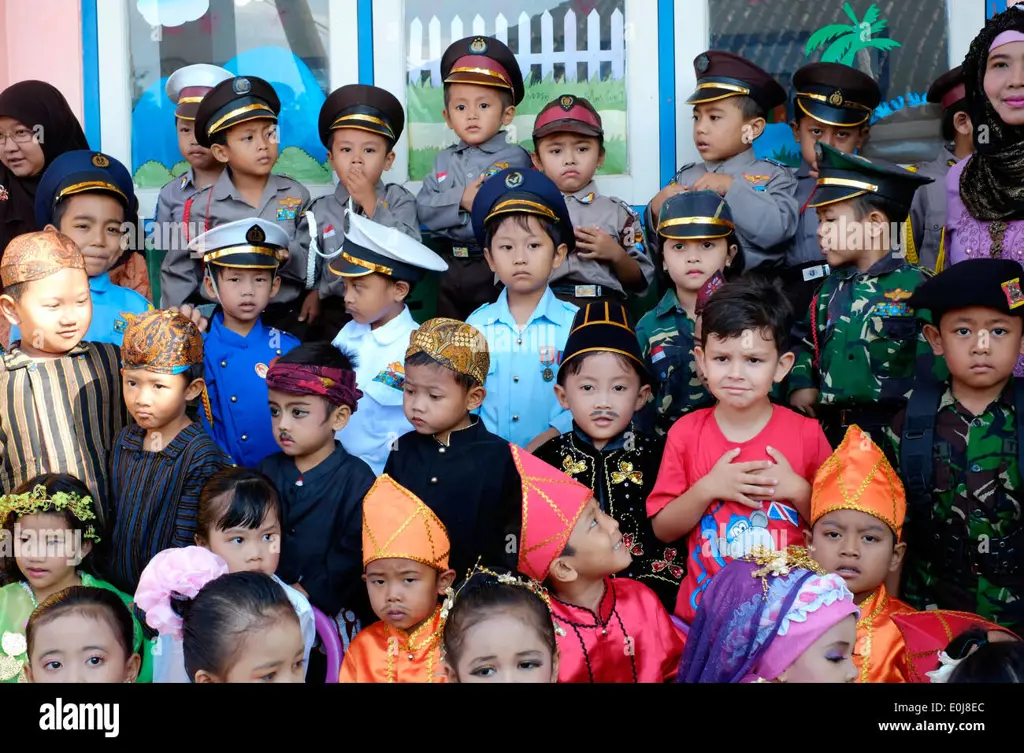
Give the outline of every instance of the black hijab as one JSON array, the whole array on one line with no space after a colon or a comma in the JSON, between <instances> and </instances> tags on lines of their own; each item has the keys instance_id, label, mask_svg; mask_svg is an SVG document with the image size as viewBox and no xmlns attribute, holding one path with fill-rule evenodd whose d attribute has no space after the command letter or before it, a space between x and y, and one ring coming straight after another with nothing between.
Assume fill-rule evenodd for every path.
<instances>
[{"instance_id":1,"label":"black hijab","mask_svg":"<svg viewBox=\"0 0 1024 753\"><path fill-rule=\"evenodd\" d=\"M40 81L31 80L17 83L0 92L0 116L13 118L29 128L40 127L41 145L45 160L44 168L35 175L23 178L16 176L0 163L0 186L6 190L7 200L0 200L0 257L10 240L18 235L40 229L36 226L34 205L37 186L45 169L60 155L71 150L90 149L82 127L63 95L53 85Z\"/></svg>"},{"instance_id":2,"label":"black hijab","mask_svg":"<svg viewBox=\"0 0 1024 753\"><path fill-rule=\"evenodd\" d=\"M1024 126L1009 126L998 115L984 91L984 79L991 45L1002 32L1014 30L1024 32L1024 6L1014 6L990 19L972 43L963 65L967 103L974 127L975 153L963 170L960 181L960 194L966 208L976 220L992 223L989 228L992 238L992 256L1000 256L1007 221L1024 220Z\"/></svg>"}]
</instances>

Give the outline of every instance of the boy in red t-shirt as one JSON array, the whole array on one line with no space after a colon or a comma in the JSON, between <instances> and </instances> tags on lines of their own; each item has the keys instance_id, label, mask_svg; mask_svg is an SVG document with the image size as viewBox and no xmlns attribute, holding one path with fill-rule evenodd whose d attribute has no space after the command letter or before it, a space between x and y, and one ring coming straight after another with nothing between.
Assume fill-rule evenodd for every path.
<instances>
[{"instance_id":1,"label":"boy in red t-shirt","mask_svg":"<svg viewBox=\"0 0 1024 753\"><path fill-rule=\"evenodd\" d=\"M756 545L784 551L788 545L802 545L815 473L833 452L817 422L769 401L772 385L783 380L792 366L794 354L782 351L790 307L780 288L752 277L723 285L710 297L702 313L701 345L694 348L695 357L717 403L715 407L695 411L680 418L669 431L657 481L646 503L655 535L665 543L687 536L688 568L676 602L675 614L689 624L694 618L701 595L713 576L731 560L746 557Z\"/></svg>"}]
</instances>

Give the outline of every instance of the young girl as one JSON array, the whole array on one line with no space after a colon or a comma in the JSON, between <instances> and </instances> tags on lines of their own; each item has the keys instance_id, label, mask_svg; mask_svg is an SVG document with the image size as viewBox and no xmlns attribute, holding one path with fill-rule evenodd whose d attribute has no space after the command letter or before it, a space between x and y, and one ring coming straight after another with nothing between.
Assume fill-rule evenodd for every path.
<instances>
[{"instance_id":1,"label":"young girl","mask_svg":"<svg viewBox=\"0 0 1024 753\"><path fill-rule=\"evenodd\" d=\"M714 577L701 600L682 658L678 680L685 683L726 683L749 682L832 683L853 682L857 675L852 659L859 611L841 576L827 573L799 547L774 552L757 546L749 558L733 560Z\"/></svg>"},{"instance_id":2,"label":"young girl","mask_svg":"<svg viewBox=\"0 0 1024 753\"><path fill-rule=\"evenodd\" d=\"M445 669L449 682L556 683L558 678L558 657L554 625L546 592L538 583L519 578L507 572L496 572L477 565L455 593L448 598L441 613L448 613L443 635Z\"/></svg>"},{"instance_id":3,"label":"young girl","mask_svg":"<svg viewBox=\"0 0 1024 753\"><path fill-rule=\"evenodd\" d=\"M26 624L31 614L41 602L70 587L81 586L105 589L112 592L130 609L131 598L92 574L91 555L93 548L101 539L101 522L97 517L90 491L81 481L67 474L45 474L31 479L0 499L0 551L3 555L4 580L9 584L0 589L0 682L24 681L22 667L27 659ZM133 652L149 653L149 641L144 652L141 626L133 619ZM138 682L151 682L151 661L146 658Z\"/></svg>"},{"instance_id":4,"label":"young girl","mask_svg":"<svg viewBox=\"0 0 1024 753\"><path fill-rule=\"evenodd\" d=\"M697 303L701 292L717 273L731 279L743 272L743 258L729 207L722 197L711 190L680 193L666 201L659 217L658 233L662 243L661 263L663 272L662 282L667 291L657 306L639 321L636 331L650 373L655 381L652 385L653 404L649 404L647 422L652 423L658 433L664 435L675 420L688 412L713 405L713 400L701 380L693 355Z\"/></svg>"},{"instance_id":5,"label":"young girl","mask_svg":"<svg viewBox=\"0 0 1024 753\"><path fill-rule=\"evenodd\" d=\"M975 676L973 669L967 668L961 671L978 650L990 644L1013 643L1020 646L1020 638L1008 629L986 620L975 614L951 610L922 610L893 615L892 619L898 628L904 642L907 665L907 681L914 683L939 683L954 682L954 670L961 679L968 676L973 678L985 674L1002 672L1003 659L1008 659L1001 649L982 654L979 666L985 669ZM1001 679L992 680L960 679L959 682L1024 682L1024 675L1019 680ZM997 657L990 664L986 656Z\"/></svg>"},{"instance_id":6,"label":"young girl","mask_svg":"<svg viewBox=\"0 0 1024 753\"><path fill-rule=\"evenodd\" d=\"M932 682L945 682L953 684L980 683L1024 683L1024 644L1003 634L996 641L983 628L974 628L959 637L943 652L944 666L950 669L948 677L933 677Z\"/></svg>"},{"instance_id":7,"label":"young girl","mask_svg":"<svg viewBox=\"0 0 1024 753\"><path fill-rule=\"evenodd\" d=\"M31 615L26 630L28 662L25 667L26 681L33 683L135 683L142 659L134 647L136 623L128 608L117 594L107 589L82 586L73 586L47 598Z\"/></svg>"},{"instance_id":8,"label":"young girl","mask_svg":"<svg viewBox=\"0 0 1024 753\"><path fill-rule=\"evenodd\" d=\"M172 636L183 643L183 656L187 676L193 683L304 683L305 648L298 617L284 590L269 576L260 572L229 573L227 564L221 557L202 547L185 547L165 550L157 554L142 573L135 602L146 613L146 622L162 636Z\"/></svg>"}]
</instances>

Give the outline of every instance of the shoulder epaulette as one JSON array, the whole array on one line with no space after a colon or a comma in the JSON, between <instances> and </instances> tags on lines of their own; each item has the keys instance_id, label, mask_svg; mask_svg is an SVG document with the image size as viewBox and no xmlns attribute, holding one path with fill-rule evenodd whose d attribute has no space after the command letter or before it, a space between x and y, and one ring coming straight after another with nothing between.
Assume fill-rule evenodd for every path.
<instances>
[{"instance_id":1,"label":"shoulder epaulette","mask_svg":"<svg viewBox=\"0 0 1024 753\"><path fill-rule=\"evenodd\" d=\"M791 166L774 159L770 158L765 158L760 160L767 163L782 168L793 169Z\"/></svg>"},{"instance_id":2,"label":"shoulder epaulette","mask_svg":"<svg viewBox=\"0 0 1024 753\"><path fill-rule=\"evenodd\" d=\"M676 177L677 176L689 169L693 168L698 163L692 162L678 168L676 173Z\"/></svg>"}]
</instances>

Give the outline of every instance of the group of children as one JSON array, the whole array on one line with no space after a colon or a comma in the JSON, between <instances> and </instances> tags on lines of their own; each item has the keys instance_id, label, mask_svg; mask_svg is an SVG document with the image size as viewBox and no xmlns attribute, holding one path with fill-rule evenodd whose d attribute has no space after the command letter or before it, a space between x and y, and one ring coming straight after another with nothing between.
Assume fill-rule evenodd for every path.
<instances>
[{"instance_id":1,"label":"group of children","mask_svg":"<svg viewBox=\"0 0 1024 753\"><path fill-rule=\"evenodd\" d=\"M16 331L0 372L0 470L5 576L0 593L0 681L304 682L323 676L326 623L342 640L339 682L875 682L990 681L1021 676L1021 401L1013 374L1024 348L1024 290L1017 261L970 259L936 274L893 251L921 229L910 218L930 177L856 155L879 97L876 83L844 65L815 64L797 73L794 131L805 161L799 172L755 158L751 146L786 93L769 75L736 55L710 51L695 60L694 140L704 162L684 167L639 217L628 205L598 194L593 179L605 155L600 117L585 99L561 96L537 116L533 156L505 140L524 86L514 55L498 40L471 36L444 54L445 119L460 141L442 152L418 196L381 181L405 122L398 101L375 87L343 87L325 102L319 129L340 182L334 194L311 203L303 187L274 173L278 99L267 82L205 66L185 68L168 81L190 170L162 190L157 222L183 223L187 238L165 250L161 310L113 290L104 275L118 261L120 224L138 212L130 175L105 154L75 152L48 168L38 195L47 230L16 237L2 254L0 311ZM440 273L439 317L417 324L407 301L430 273ZM666 295L634 326L627 298L650 287L660 267ZM1023 31L994 50L1024 60ZM945 97L951 128L960 134L964 113ZM442 239L440 254L425 246L420 226ZM924 236L912 243L919 262L930 246Z\"/></svg>"}]
</instances>

